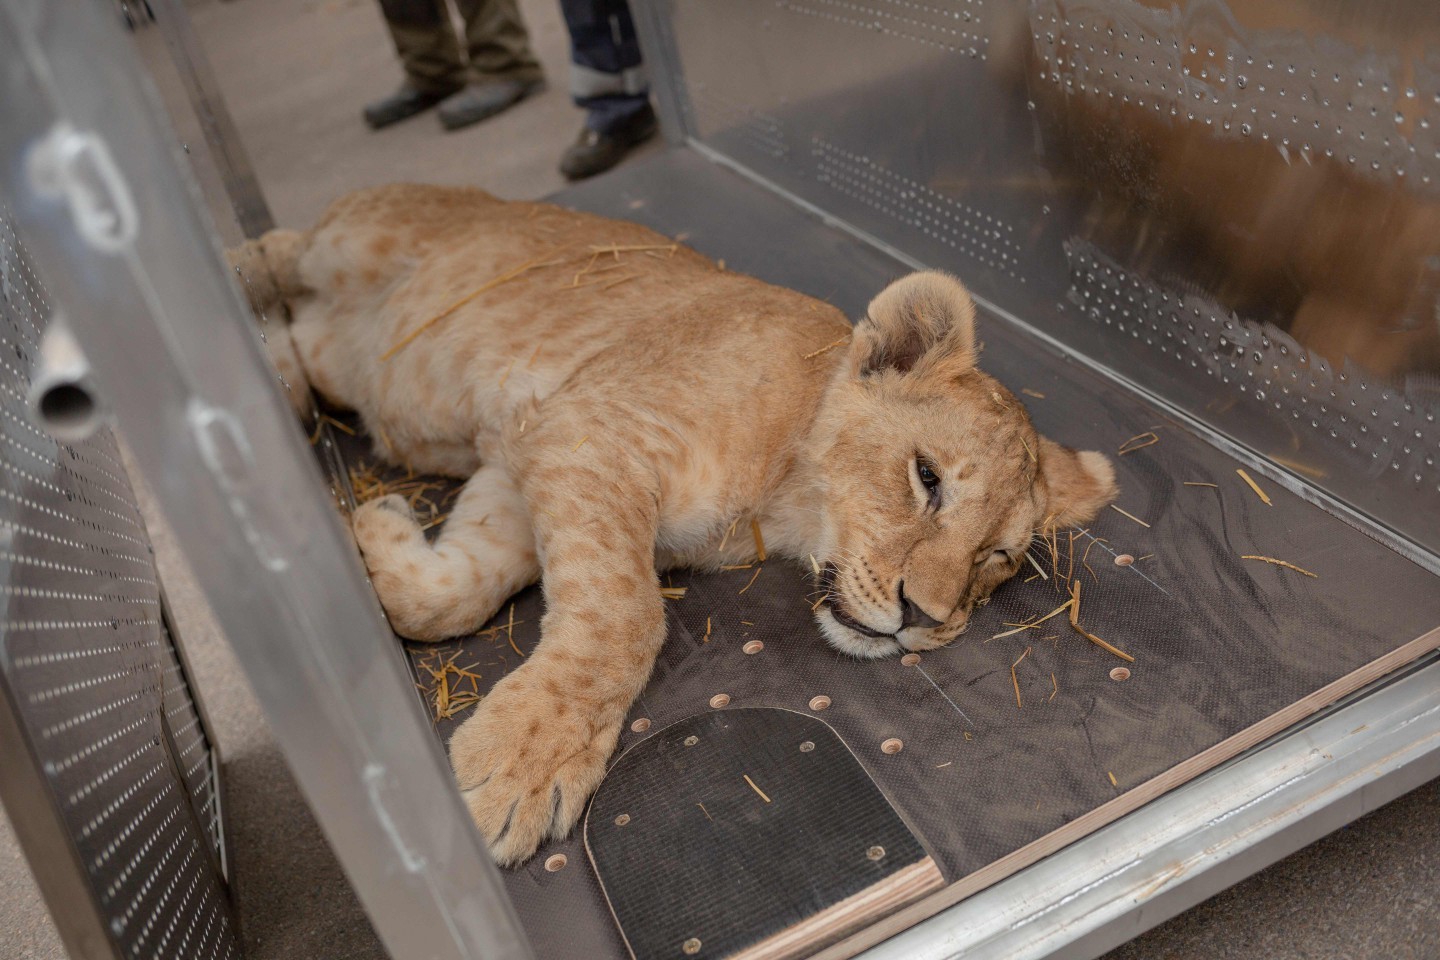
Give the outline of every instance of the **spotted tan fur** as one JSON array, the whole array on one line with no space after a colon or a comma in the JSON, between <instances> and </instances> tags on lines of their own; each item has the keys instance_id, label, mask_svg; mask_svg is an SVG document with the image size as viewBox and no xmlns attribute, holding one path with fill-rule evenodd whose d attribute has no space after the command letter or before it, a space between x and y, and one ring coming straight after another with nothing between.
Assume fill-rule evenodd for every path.
<instances>
[{"instance_id":1,"label":"spotted tan fur","mask_svg":"<svg viewBox=\"0 0 1440 960\"><path fill-rule=\"evenodd\" d=\"M1099 453L1076 453L1037 436L1020 401L975 367L973 305L959 282L935 272L903 278L878 295L852 337L845 317L825 303L731 272L643 227L540 204L503 202L475 190L398 185L343 197L308 234L277 230L237 252L238 263L269 278L253 291L289 302L296 354L313 386L331 403L358 410L382 457L420 470L469 478L436 544L430 546L402 498L384 497L357 510L353 527L377 592L397 632L418 640L439 640L479 628L514 591L542 578L547 606L539 648L495 687L450 741L457 781L497 860L510 865L572 827L604 772L627 712L646 682L666 633L657 571L676 565L715 567L755 559L749 521L759 521L769 554L821 562L828 595L815 614L830 643L859 658L942 646L964 629L974 604L1016 571L1035 528L1086 520L1114 495L1113 471ZM939 495L930 493L917 471L921 462L934 469ZM402 347L406 337L437 316L444 317Z\"/></svg>"}]
</instances>

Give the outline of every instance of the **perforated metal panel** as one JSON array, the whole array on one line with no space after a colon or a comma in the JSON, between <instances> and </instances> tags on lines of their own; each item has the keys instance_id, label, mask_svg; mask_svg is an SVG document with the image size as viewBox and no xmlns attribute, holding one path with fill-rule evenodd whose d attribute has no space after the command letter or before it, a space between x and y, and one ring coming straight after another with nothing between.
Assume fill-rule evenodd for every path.
<instances>
[{"instance_id":1,"label":"perforated metal panel","mask_svg":"<svg viewBox=\"0 0 1440 960\"><path fill-rule=\"evenodd\" d=\"M29 422L24 404L31 371L54 306L13 229L7 210L0 205L0 597L0 709L11 711L17 742L5 744L6 802L38 873L70 860L81 870L92 901L50 903L60 933L97 917L115 954L133 958L236 957L238 948L221 870L223 842L216 758L176 648L166 627L152 550L113 435L103 431L84 443L63 446ZM58 836L24 822L47 799L64 831ZM21 781L38 786L23 797ZM18 770L29 759L39 771Z\"/></svg>"}]
</instances>

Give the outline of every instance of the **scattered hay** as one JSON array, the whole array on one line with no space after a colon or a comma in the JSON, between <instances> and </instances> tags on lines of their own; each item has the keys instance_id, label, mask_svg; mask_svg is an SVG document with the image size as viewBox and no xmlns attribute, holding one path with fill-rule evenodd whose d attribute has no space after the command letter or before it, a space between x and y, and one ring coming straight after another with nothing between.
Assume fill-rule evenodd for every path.
<instances>
[{"instance_id":1,"label":"scattered hay","mask_svg":"<svg viewBox=\"0 0 1440 960\"><path fill-rule=\"evenodd\" d=\"M1236 472L1247 485L1252 489L1265 505L1269 506L1273 505L1270 498L1258 485L1245 470L1237 468Z\"/></svg>"},{"instance_id":2,"label":"scattered hay","mask_svg":"<svg viewBox=\"0 0 1440 960\"><path fill-rule=\"evenodd\" d=\"M1258 555L1242 555L1242 559L1259 561L1293 570L1306 576L1318 579L1318 575L1314 573L1289 562L1266 556Z\"/></svg>"}]
</instances>

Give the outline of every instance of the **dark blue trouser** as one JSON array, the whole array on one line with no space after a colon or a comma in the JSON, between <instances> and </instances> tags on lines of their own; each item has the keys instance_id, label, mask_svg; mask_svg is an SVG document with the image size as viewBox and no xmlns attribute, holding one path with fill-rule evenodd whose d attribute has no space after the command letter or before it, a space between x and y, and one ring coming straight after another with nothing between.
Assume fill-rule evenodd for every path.
<instances>
[{"instance_id":1,"label":"dark blue trouser","mask_svg":"<svg viewBox=\"0 0 1440 960\"><path fill-rule=\"evenodd\" d=\"M648 108L648 84L627 0L560 0L571 42L571 93L576 105L587 111L586 127L603 135L616 130Z\"/></svg>"}]
</instances>

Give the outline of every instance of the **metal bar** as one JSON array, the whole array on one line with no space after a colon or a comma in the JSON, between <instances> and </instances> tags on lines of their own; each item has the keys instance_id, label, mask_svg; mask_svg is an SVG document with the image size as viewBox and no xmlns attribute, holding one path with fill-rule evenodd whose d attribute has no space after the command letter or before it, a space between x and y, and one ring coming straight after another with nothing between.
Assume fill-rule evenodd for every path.
<instances>
[{"instance_id":1,"label":"metal bar","mask_svg":"<svg viewBox=\"0 0 1440 960\"><path fill-rule=\"evenodd\" d=\"M668 0L632 0L631 12L652 87L663 135L671 146L682 146L694 133L688 121L689 112L686 108L686 89L681 65L670 28L672 18Z\"/></svg>"},{"instance_id":2,"label":"metal bar","mask_svg":"<svg viewBox=\"0 0 1440 960\"><path fill-rule=\"evenodd\" d=\"M254 238L275 227L275 222L200 40L195 34L189 15L182 0L147 0L189 97L204 136L216 164L239 225L246 237Z\"/></svg>"},{"instance_id":3,"label":"metal bar","mask_svg":"<svg viewBox=\"0 0 1440 960\"><path fill-rule=\"evenodd\" d=\"M1148 804L1140 810L1030 868L909 929L863 954L864 960L1027 960L1061 954L1068 958L1096 957L1440 774L1440 663L1433 662Z\"/></svg>"},{"instance_id":4,"label":"metal bar","mask_svg":"<svg viewBox=\"0 0 1440 960\"><path fill-rule=\"evenodd\" d=\"M532 956L497 873L474 829L353 549L288 405L271 378L252 319L231 283L210 225L196 208L183 170L165 145L172 140L148 97L133 49L104 5L0 0L0 158L0 171L34 246L34 258L71 316L78 339L96 364L95 380L193 567L302 789L385 945L393 956L499 960Z\"/></svg>"}]
</instances>

